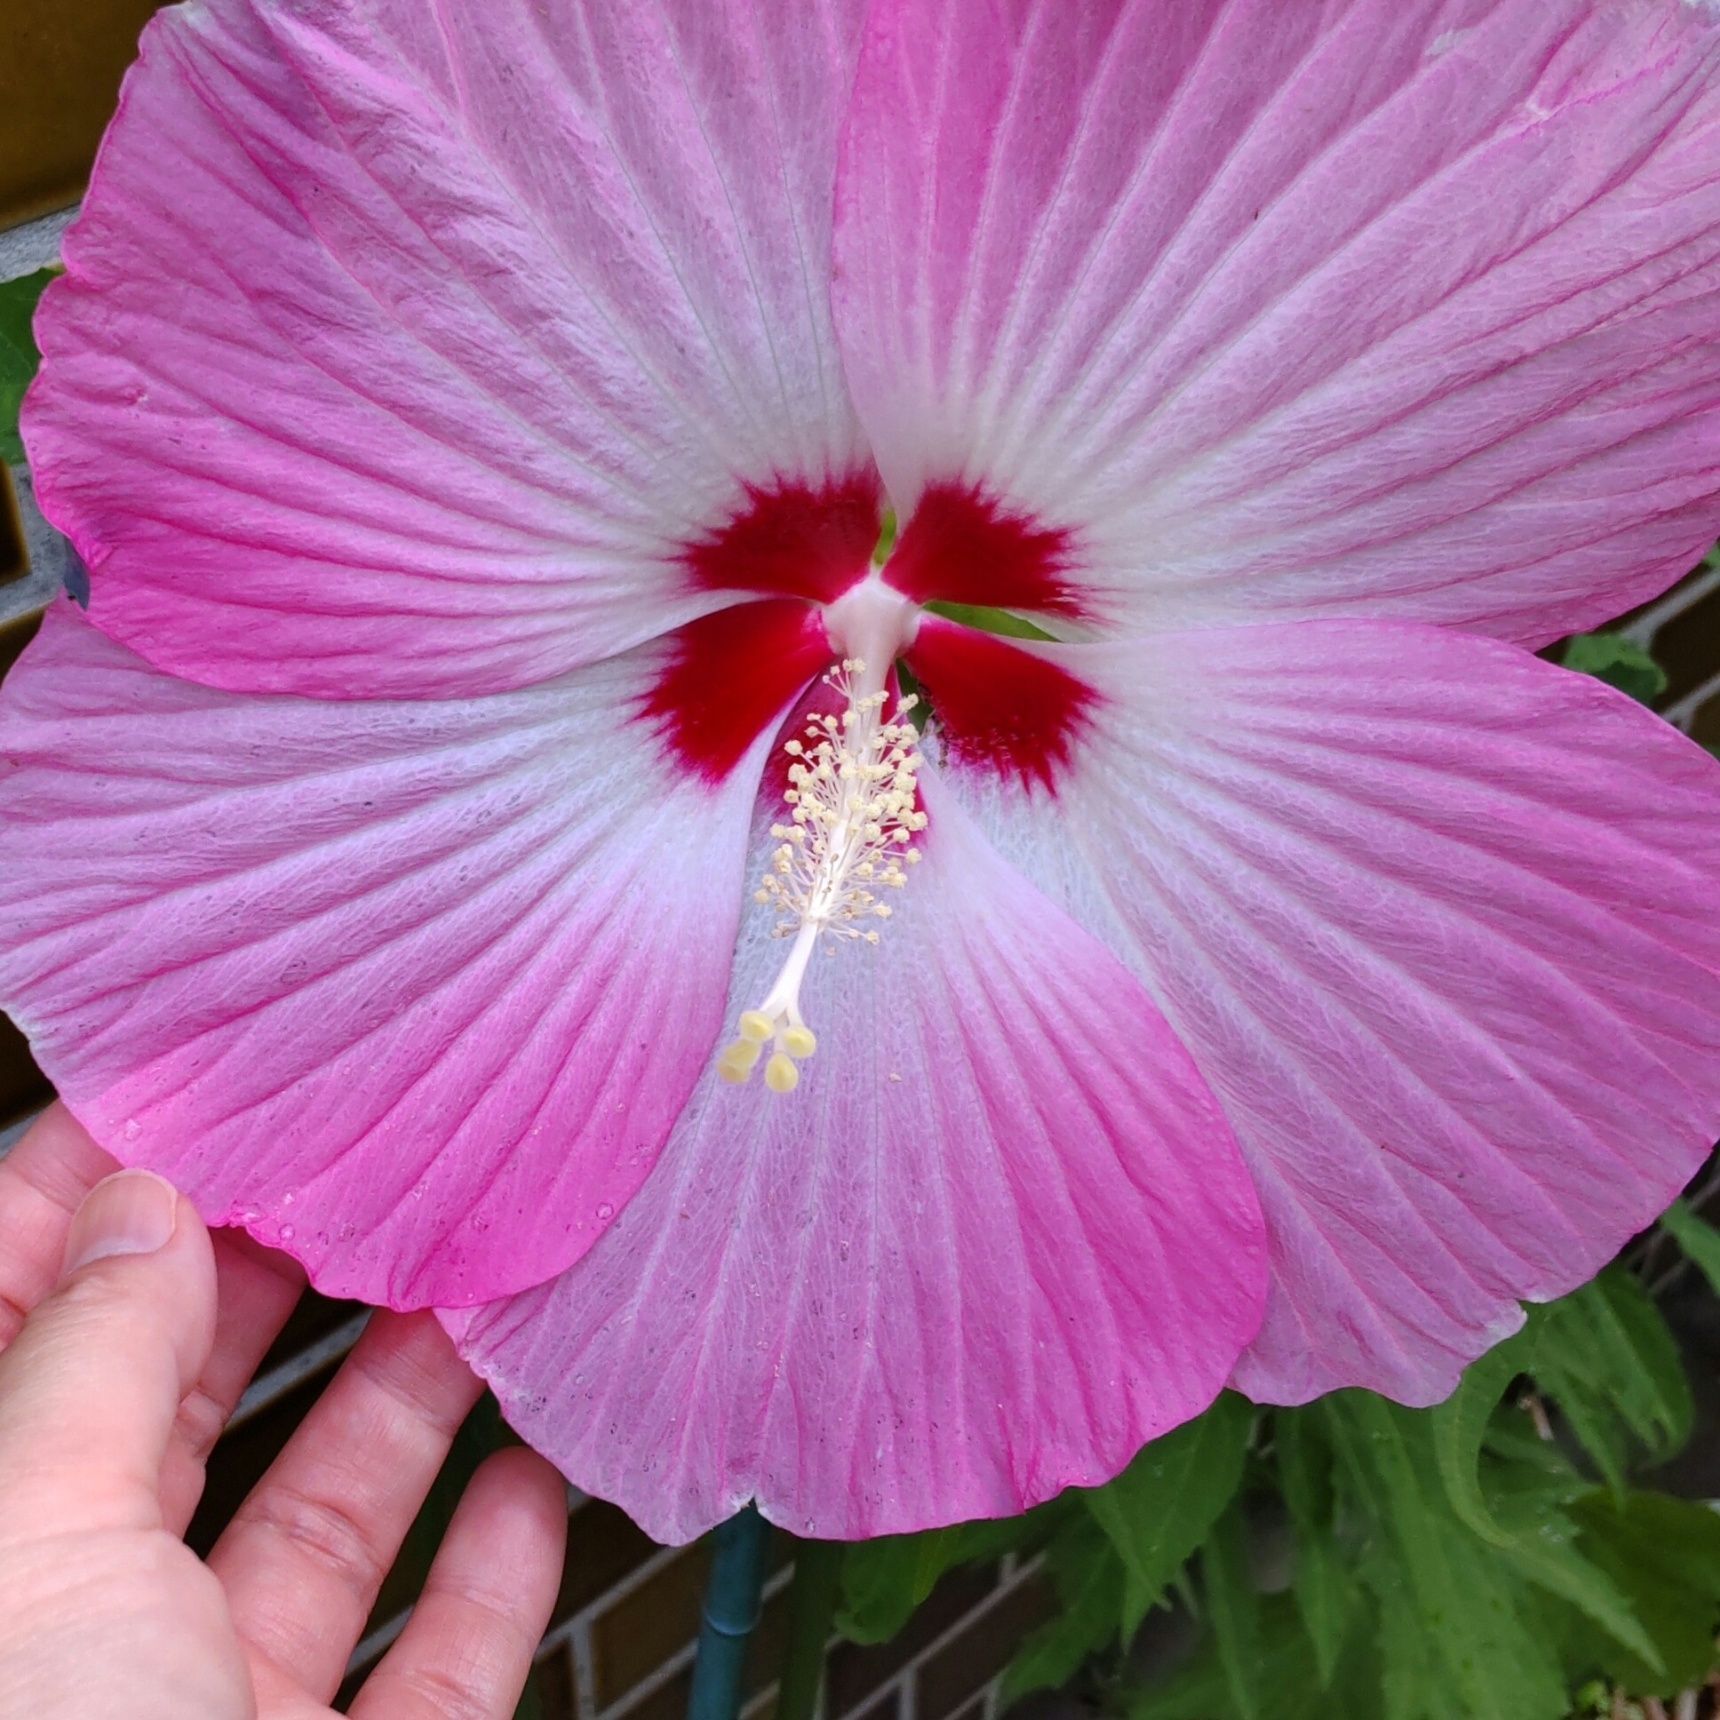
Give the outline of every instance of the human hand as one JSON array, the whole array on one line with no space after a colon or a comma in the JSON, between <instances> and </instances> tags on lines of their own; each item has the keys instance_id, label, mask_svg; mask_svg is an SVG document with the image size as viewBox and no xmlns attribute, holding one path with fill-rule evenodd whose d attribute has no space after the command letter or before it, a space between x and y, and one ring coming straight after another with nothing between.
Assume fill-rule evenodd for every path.
<instances>
[{"instance_id":1,"label":"human hand","mask_svg":"<svg viewBox=\"0 0 1720 1720\"><path fill-rule=\"evenodd\" d=\"M331 1385L203 1563L181 1539L202 1488L204 1459L303 1287L293 1263L224 1232L212 1238L187 1201L144 1172L102 1181L117 1167L58 1106L0 1164L0 1648L0 1720L324 1720L382 1581L479 1387L431 1316L378 1314ZM411 1619L354 1702L353 1720L507 1720L554 1602L565 1540L566 1498L559 1476L534 1453L512 1449L489 1459L468 1488Z\"/></svg>"}]
</instances>

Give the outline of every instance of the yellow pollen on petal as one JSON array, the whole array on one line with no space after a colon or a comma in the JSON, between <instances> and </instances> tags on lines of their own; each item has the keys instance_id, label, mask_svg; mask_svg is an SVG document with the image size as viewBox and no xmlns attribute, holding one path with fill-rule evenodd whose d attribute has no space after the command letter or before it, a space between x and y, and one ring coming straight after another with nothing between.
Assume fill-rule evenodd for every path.
<instances>
[{"instance_id":1,"label":"yellow pollen on petal","mask_svg":"<svg viewBox=\"0 0 1720 1720\"><path fill-rule=\"evenodd\" d=\"M733 1084L746 1082L767 1044L773 1049L765 1065L765 1085L774 1093L791 1093L801 1080L797 1065L817 1052L817 1038L800 1017L799 994L814 949L823 938L878 944L878 923L890 919L893 909L878 898L877 889L900 890L920 855L911 843L928 822L918 807L919 736L910 718L916 698L902 698L888 717L881 675L868 677L865 660L847 656L825 679L844 702L840 713L812 716L799 736L787 741L790 820L771 826L772 846L754 898L777 912L776 936L793 941L772 989L758 1007L741 1013L736 1024L740 1037L718 1056L718 1074Z\"/></svg>"}]
</instances>

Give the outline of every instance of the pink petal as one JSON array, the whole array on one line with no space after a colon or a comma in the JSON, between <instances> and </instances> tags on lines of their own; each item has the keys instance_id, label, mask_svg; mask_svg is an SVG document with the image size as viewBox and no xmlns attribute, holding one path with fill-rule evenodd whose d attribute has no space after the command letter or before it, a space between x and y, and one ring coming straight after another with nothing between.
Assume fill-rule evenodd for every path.
<instances>
[{"instance_id":1,"label":"pink petal","mask_svg":"<svg viewBox=\"0 0 1720 1720\"><path fill-rule=\"evenodd\" d=\"M1720 14L1684 0L1358 0L1340 7L1266 0L991 0L878 0L862 60L838 198L836 317L852 387L898 509L957 486L1068 540L1045 574L1047 610L1155 626L1362 613L1462 625L1535 645L1645 599L1691 566L1720 525L1720 345ZM970 559L955 549L943 598L1021 605L1015 569L989 598L963 584Z\"/></svg>"},{"instance_id":2,"label":"pink petal","mask_svg":"<svg viewBox=\"0 0 1720 1720\"><path fill-rule=\"evenodd\" d=\"M1146 1441L1204 1408L1257 1325L1265 1266L1255 1201L1216 1106L1164 1022L1116 960L1023 882L933 784L925 852L877 950L849 945L816 960L805 1007L821 1043L792 1097L706 1081L653 1175L613 1231L575 1271L511 1301L445 1318L467 1357L496 1388L512 1423L581 1486L615 1499L659 1540L684 1542L755 1496L767 1516L801 1533L855 1538L1019 1510L1069 1484L1107 1479ZM746 925L729 1002L736 1012L761 998L784 954L762 913Z\"/></svg>"},{"instance_id":3,"label":"pink petal","mask_svg":"<svg viewBox=\"0 0 1720 1720\"><path fill-rule=\"evenodd\" d=\"M827 284L835 138L864 0L485 1L482 7L208 0L167 11L150 26L38 331L47 360L25 418L40 497L95 569L93 618L160 666L213 685L333 696L460 695L522 686L640 642L725 601L688 555L762 494L847 491L867 464L830 332Z\"/></svg>"},{"instance_id":4,"label":"pink petal","mask_svg":"<svg viewBox=\"0 0 1720 1720\"><path fill-rule=\"evenodd\" d=\"M493 1298L550 1277L588 1250L645 1177L715 1042L744 880L743 858L764 739L721 785L688 775L648 724L625 720L664 645L526 691L468 702L340 702L215 693L154 672L62 605L6 682L0 719L0 995L77 1117L118 1157L159 1169L193 1194L210 1222L235 1222L304 1260L322 1290L400 1306Z\"/></svg>"},{"instance_id":5,"label":"pink petal","mask_svg":"<svg viewBox=\"0 0 1720 1720\"><path fill-rule=\"evenodd\" d=\"M989 814L1034 875L1132 960L1227 1109L1260 1192L1272 1240L1274 1286L1263 1330L1237 1370L1236 1385L1262 1400L1297 1403L1334 1388L1360 1385L1421 1405L1447 1394L1465 1363L1521 1322L1517 1298L1548 1299L1581 1284L1673 1199L1720 1132L1720 764L1623 695L1502 644L1413 625L1333 622L1178 634L1127 646L1036 647L1096 690L1050 819L987 766Z\"/></svg>"}]
</instances>

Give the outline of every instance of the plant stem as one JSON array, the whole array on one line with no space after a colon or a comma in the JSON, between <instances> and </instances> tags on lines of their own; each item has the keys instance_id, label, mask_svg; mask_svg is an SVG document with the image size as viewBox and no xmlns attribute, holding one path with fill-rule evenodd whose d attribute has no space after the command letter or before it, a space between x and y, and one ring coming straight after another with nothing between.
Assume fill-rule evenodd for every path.
<instances>
[{"instance_id":1,"label":"plant stem","mask_svg":"<svg viewBox=\"0 0 1720 1720\"><path fill-rule=\"evenodd\" d=\"M704 1598L687 1720L736 1720L740 1707L742 1680L748 1644L760 1617L770 1527L751 1505L713 1531L713 1560Z\"/></svg>"},{"instance_id":2,"label":"plant stem","mask_svg":"<svg viewBox=\"0 0 1720 1720\"><path fill-rule=\"evenodd\" d=\"M795 1566L789 1606L788 1641L777 1706L778 1720L814 1720L823 1681L824 1660L838 1601L844 1545L838 1542L801 1540L796 1543Z\"/></svg>"}]
</instances>

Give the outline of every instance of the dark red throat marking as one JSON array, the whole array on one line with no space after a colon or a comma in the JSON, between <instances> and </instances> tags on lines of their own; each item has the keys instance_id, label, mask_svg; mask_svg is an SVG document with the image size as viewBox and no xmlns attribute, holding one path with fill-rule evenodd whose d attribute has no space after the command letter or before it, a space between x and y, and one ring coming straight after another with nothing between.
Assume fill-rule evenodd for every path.
<instances>
[{"instance_id":1,"label":"dark red throat marking","mask_svg":"<svg viewBox=\"0 0 1720 1720\"><path fill-rule=\"evenodd\" d=\"M682 557L699 589L729 590L798 597L821 603L831 602L863 575L880 536L882 506L877 474L869 470L816 486L797 480L780 481L768 487L747 485L745 501L726 522L686 548Z\"/></svg>"},{"instance_id":2,"label":"dark red throat marking","mask_svg":"<svg viewBox=\"0 0 1720 1720\"><path fill-rule=\"evenodd\" d=\"M1098 698L1096 691L1054 663L997 635L979 632L933 615L926 615L905 660L928 695L935 730L941 733L954 763L981 767L1052 793Z\"/></svg>"},{"instance_id":3,"label":"dark red throat marking","mask_svg":"<svg viewBox=\"0 0 1720 1720\"><path fill-rule=\"evenodd\" d=\"M832 660L831 647L819 612L798 599L775 599L739 604L696 620L670 636L671 654L654 687L642 698L641 713L656 724L672 756L696 775L714 783L724 781L764 730L774 731L784 711L812 678Z\"/></svg>"},{"instance_id":4,"label":"dark red throat marking","mask_svg":"<svg viewBox=\"0 0 1720 1720\"><path fill-rule=\"evenodd\" d=\"M1067 577L1074 549L1068 531L1042 527L1029 517L1009 511L999 501L972 487L943 484L930 487L922 496L885 569L885 581L917 602L943 601L1079 617L1084 610L1078 593Z\"/></svg>"}]
</instances>

